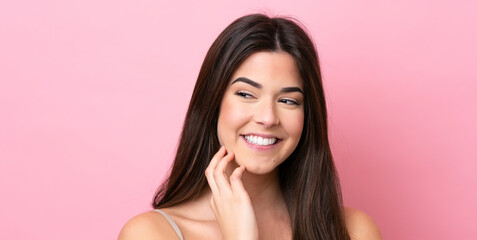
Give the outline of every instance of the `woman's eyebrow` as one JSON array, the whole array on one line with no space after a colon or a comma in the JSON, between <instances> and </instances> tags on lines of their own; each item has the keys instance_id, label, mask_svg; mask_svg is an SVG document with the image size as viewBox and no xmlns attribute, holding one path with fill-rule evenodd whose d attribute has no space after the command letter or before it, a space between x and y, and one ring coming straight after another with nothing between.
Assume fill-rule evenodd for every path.
<instances>
[{"instance_id":1,"label":"woman's eyebrow","mask_svg":"<svg viewBox=\"0 0 477 240\"><path fill-rule=\"evenodd\" d=\"M303 90L298 87L287 87L283 88L279 91L283 93L295 92L299 92L304 95L304 94Z\"/></svg>"},{"instance_id":2,"label":"woman's eyebrow","mask_svg":"<svg viewBox=\"0 0 477 240\"><path fill-rule=\"evenodd\" d=\"M231 83L232 84L233 84L237 82L243 82L253 86L253 87L261 89L264 87L262 85L250 79L244 77L240 77L238 78Z\"/></svg>"},{"instance_id":3,"label":"woman's eyebrow","mask_svg":"<svg viewBox=\"0 0 477 240\"><path fill-rule=\"evenodd\" d=\"M236 79L230 84L233 84L237 82L243 82L248 84L256 88L261 89L264 87L261 84L254 81L250 79L244 77L240 77ZM280 90L280 92L284 93L295 92L299 92L303 94L304 96L304 93L302 89L298 87L285 87Z\"/></svg>"}]
</instances>

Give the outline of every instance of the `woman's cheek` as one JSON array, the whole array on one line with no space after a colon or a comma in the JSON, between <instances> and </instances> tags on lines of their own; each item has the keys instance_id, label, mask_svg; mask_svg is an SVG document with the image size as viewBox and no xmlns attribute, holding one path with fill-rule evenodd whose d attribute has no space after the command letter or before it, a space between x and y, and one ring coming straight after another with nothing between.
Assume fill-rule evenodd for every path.
<instances>
[{"instance_id":1,"label":"woman's cheek","mask_svg":"<svg viewBox=\"0 0 477 240\"><path fill-rule=\"evenodd\" d=\"M233 96L229 96L223 99L219 115L218 126L217 130L218 134L219 143L224 146L230 150L233 150L233 145L235 141L239 136L239 132L241 127L246 124L244 117L248 111L239 101L234 101Z\"/></svg>"},{"instance_id":2,"label":"woman's cheek","mask_svg":"<svg viewBox=\"0 0 477 240\"><path fill-rule=\"evenodd\" d=\"M290 137L300 140L303 129L304 121L304 113L301 111L292 114L288 113L281 116L281 123L283 127Z\"/></svg>"}]
</instances>

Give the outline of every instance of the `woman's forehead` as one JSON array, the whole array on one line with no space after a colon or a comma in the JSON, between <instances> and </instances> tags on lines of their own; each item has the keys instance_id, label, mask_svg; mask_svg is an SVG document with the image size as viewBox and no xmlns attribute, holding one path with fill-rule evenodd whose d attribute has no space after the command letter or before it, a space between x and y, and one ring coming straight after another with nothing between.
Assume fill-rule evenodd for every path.
<instances>
[{"instance_id":1,"label":"woman's forehead","mask_svg":"<svg viewBox=\"0 0 477 240\"><path fill-rule=\"evenodd\" d=\"M246 78L266 86L267 83L279 83L287 85L292 85L302 87L303 85L301 77L294 58L288 53L280 51L281 52L258 52L251 55L243 61L234 73L229 83L230 85L235 80L240 77Z\"/></svg>"}]
</instances>

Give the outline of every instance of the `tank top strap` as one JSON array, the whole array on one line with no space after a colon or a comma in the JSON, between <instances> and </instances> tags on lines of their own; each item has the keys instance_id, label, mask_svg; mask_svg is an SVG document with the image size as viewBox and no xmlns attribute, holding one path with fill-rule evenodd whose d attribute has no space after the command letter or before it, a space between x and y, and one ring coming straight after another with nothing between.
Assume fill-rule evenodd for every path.
<instances>
[{"instance_id":1,"label":"tank top strap","mask_svg":"<svg viewBox=\"0 0 477 240\"><path fill-rule=\"evenodd\" d=\"M169 222L178 236L180 240L184 240L181 232L178 226L174 221L168 214L163 211L159 209L154 209L154 211L161 213Z\"/></svg>"}]
</instances>

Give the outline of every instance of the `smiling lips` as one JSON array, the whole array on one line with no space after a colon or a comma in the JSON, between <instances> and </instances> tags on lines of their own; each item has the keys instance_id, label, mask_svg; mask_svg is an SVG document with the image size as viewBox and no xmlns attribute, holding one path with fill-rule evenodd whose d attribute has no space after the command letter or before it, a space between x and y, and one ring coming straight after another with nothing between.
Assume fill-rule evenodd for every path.
<instances>
[{"instance_id":1,"label":"smiling lips","mask_svg":"<svg viewBox=\"0 0 477 240\"><path fill-rule=\"evenodd\" d=\"M249 143L260 146L267 146L275 144L279 139L274 137L265 137L254 135L248 134L250 135L243 135L243 138Z\"/></svg>"}]
</instances>

